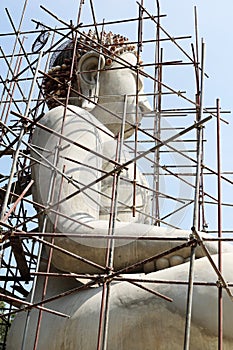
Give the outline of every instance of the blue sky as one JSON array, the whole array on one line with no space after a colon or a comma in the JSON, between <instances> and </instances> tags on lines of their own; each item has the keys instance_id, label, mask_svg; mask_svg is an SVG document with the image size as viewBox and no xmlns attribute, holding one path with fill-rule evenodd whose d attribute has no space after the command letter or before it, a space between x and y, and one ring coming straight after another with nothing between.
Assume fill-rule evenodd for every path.
<instances>
[{"instance_id":1,"label":"blue sky","mask_svg":"<svg viewBox=\"0 0 233 350\"><path fill-rule=\"evenodd\" d=\"M214 106L216 98L220 98L223 109L233 111L233 96L232 92L233 70L231 64L233 60L232 35L233 11L233 4L232 0L217 1L204 0L160 0L161 14L168 14L162 20L162 24L172 36L194 35L194 5L196 5L198 12L199 36L204 38L206 45L205 70L210 78L205 80L205 87L204 100L206 106ZM28 0L28 4L22 30L30 30L36 26L31 22L31 18L47 23L52 26L59 25L57 21L40 9L40 5L44 6L63 20L76 22L79 0L54 1L48 0ZM135 0L94 0L95 12L97 22L104 20L109 21L136 17L138 13L138 8ZM233 127L232 115L228 114L223 117L229 121L229 125L222 124L222 165L224 171L232 171ZM1 20L0 25L0 32L11 32L12 29L5 12L7 6L17 28L19 23L20 16L25 0L1 0L0 5ZM166 79L175 89L184 86L192 99L192 90L193 78L185 73L181 73L173 71L167 73ZM207 164L216 167L214 121L211 126L205 133L208 140L207 151ZM137 25L125 24L113 25L107 29L124 34L132 40L137 39ZM81 20L85 24L93 21L88 0L85 0ZM223 196L225 201L231 201L233 191L229 185L223 184L224 190ZM6 53L11 50L12 41L1 36L1 45ZM179 52L168 48L167 57L177 58L185 61L185 57ZM144 5L150 13L155 13L155 0L144 0ZM145 23L144 34L146 38L153 37L150 26ZM225 227L229 229L232 209L227 209ZM180 44L191 53L190 46L190 40L181 40ZM150 46L145 47L144 60L150 60ZM34 38L29 35L26 41L30 45ZM0 73L4 76L3 68L0 67ZM205 186L213 186L211 182ZM232 180L233 176L229 176Z\"/></svg>"},{"instance_id":2,"label":"blue sky","mask_svg":"<svg viewBox=\"0 0 233 350\"><path fill-rule=\"evenodd\" d=\"M193 14L193 9L195 4L198 8L199 28L199 35L204 38L206 45L206 71L210 77L211 84L206 80L207 88L205 92L205 96L206 104L212 103L216 97L221 97L222 105L227 109L232 109L233 104L231 83L233 76L233 71L231 68L231 63L233 58L232 39L233 1L229 0L224 0L220 2L216 0L194 0L185 1L181 0L160 0L161 14L167 14L167 17L162 20L162 25L173 35L194 35ZM62 1L40 0L28 0L23 28L25 30L34 28L34 24L30 21L31 18L39 20L46 23L57 24L56 20L39 8L41 4L59 17L68 22L71 18L75 23L77 15L79 1L73 0ZM135 0L95 0L94 3L96 17L97 21L136 17L138 10ZM11 31L11 26L5 12L5 7L7 7L17 27L19 22L19 18L24 4L24 0L1 0L0 5L1 20L0 27L0 32ZM124 25L112 26L111 30L127 31L128 36L136 38L136 32L135 25L125 24ZM84 23L92 23L92 18L89 4L89 0L85 0L81 20ZM150 0L144 0L144 6L152 13L154 13L156 1ZM180 43L185 47L186 43L185 40Z\"/></svg>"}]
</instances>

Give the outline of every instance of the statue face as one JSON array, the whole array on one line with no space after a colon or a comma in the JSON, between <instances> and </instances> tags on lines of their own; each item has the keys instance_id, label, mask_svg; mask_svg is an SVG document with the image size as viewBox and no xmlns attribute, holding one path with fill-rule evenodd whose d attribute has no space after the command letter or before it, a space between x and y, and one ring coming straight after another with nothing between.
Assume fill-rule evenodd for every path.
<instances>
[{"instance_id":1,"label":"statue face","mask_svg":"<svg viewBox=\"0 0 233 350\"><path fill-rule=\"evenodd\" d=\"M140 96L143 92L143 84L142 75L139 75L139 81L138 88L139 92L138 113L136 116L136 110L137 106L136 103L137 73L132 69L124 67L126 66L136 66L137 60L134 54L130 52L126 52L117 58L117 61L114 61L108 69L100 73L99 82L99 92L98 105L90 112L115 134L117 134L121 129L122 119L125 114L125 137L128 137L133 134L134 130L131 124L135 125L136 122L140 122L143 113L148 113L151 109L148 101L144 96ZM106 110L112 111L112 114ZM104 106L104 110L100 108Z\"/></svg>"},{"instance_id":2,"label":"statue face","mask_svg":"<svg viewBox=\"0 0 233 350\"><path fill-rule=\"evenodd\" d=\"M139 74L138 85L137 84L137 76L134 67L136 67L137 61L134 51L127 51L128 49L133 50L125 45L119 44L115 53L116 60L107 58L96 50L90 50L82 54L77 61L77 70L73 75L72 89L69 98L69 103L80 107L91 112L97 119L116 135L121 131L123 117L125 121L125 137L131 136L134 131L134 125L140 122L143 113L148 113L151 109L147 98L143 95L143 82L142 75ZM55 100L59 100L65 103L67 93L67 89L64 85L64 75L70 75L71 57L66 58L66 50L60 54L55 62L56 66L51 69L48 73L54 79L44 78L44 84L45 94L51 95L57 99L48 99L48 105L50 109L60 104ZM136 103L136 96L138 88L138 103ZM107 64L107 60L110 60L110 65ZM118 36L112 40L118 40Z\"/></svg>"}]
</instances>

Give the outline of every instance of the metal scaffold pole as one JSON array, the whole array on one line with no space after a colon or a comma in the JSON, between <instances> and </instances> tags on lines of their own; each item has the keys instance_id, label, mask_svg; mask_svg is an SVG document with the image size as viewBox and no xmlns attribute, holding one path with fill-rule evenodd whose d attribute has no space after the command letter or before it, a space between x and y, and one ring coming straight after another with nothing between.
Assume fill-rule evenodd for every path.
<instances>
[{"instance_id":1,"label":"metal scaffold pole","mask_svg":"<svg viewBox=\"0 0 233 350\"><path fill-rule=\"evenodd\" d=\"M195 308L195 292L201 288L206 291L216 290L216 329L215 342L220 350L225 348L225 314L229 310L223 310L224 292L231 300L233 283L224 276L223 261L225 243L233 241L232 230L222 218L233 208L233 203L224 197L225 186L233 187L232 172L223 172L222 124L227 125L227 112L221 108L219 98L214 106L206 107L204 83L207 74L205 70L205 46L203 38L199 46L199 30L196 6L194 10L194 43L191 35L172 34L165 24L173 14L163 14L163 4L158 0L152 2L143 0L130 3L131 17L117 18L118 13L114 14L116 0L108 10L103 6L101 11L97 0L79 0L77 8L72 9L73 18L69 20L47 0L35 11L29 1L25 0L17 25L17 15L10 9L5 10L9 30L1 32L0 65L3 69L0 75L1 116L0 127L0 190L1 256L0 297L2 301L0 320L0 349L6 349L7 335L13 320L24 313L20 349L41 350L45 330L44 321L50 316L64 324L73 323L73 314L61 302L72 299L74 312L77 300L85 299L85 293L98 293L98 313L95 319L94 348L98 350L110 350L114 322L115 286L121 283L136 289L139 295L150 296L156 305L176 303L176 295L168 288L173 287L185 292L180 345L185 350L194 349L193 333ZM215 272L216 279L197 280L195 274L199 258L206 259L209 271ZM182 264L186 272L179 278L162 278L159 272ZM117 93L121 77L126 84L136 84L133 93ZM212 163L208 143L216 145L216 170ZM69 270L65 262L64 270L54 263L55 259L69 262L75 269ZM133 256L141 249L145 252L137 259L129 260L127 246ZM216 261L211 250L216 242L218 256ZM49 292L59 282L63 287L57 292ZM163 246L167 247L151 253L151 247ZM130 232L138 224L143 232ZM59 110L62 118L48 120L51 115L56 117ZM101 246L104 256L102 260L97 256ZM84 203L79 213L74 205ZM124 255L127 261L116 267ZM105 77L112 77L117 81L113 84ZM90 259L88 249L97 255ZM107 94L103 95L103 81L108 83L104 87ZM131 217L128 228L123 225ZM134 55L133 62L128 58L130 53ZM90 204L86 213L83 206ZM119 298L122 309L125 302ZM157 230L162 234L149 234ZM151 320L149 314L143 322ZM66 127L74 122L75 127ZM43 145L45 134L48 139ZM212 127L216 120L216 130ZM186 229L187 237L182 236Z\"/></svg>"}]
</instances>

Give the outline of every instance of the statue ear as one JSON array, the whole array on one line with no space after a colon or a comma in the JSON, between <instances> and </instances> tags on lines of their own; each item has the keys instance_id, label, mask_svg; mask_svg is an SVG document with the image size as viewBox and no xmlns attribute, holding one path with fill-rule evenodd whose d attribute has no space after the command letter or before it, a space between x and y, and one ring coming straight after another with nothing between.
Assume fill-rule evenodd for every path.
<instances>
[{"instance_id":1,"label":"statue ear","mask_svg":"<svg viewBox=\"0 0 233 350\"><path fill-rule=\"evenodd\" d=\"M105 65L105 60L104 56L96 52L92 51L88 52L82 56L81 57L78 63L78 70L81 82L90 85L96 84L96 78L98 71L98 69L103 69Z\"/></svg>"},{"instance_id":2,"label":"statue ear","mask_svg":"<svg viewBox=\"0 0 233 350\"><path fill-rule=\"evenodd\" d=\"M78 72L80 85L82 94L89 99L97 103L98 93L97 75L99 69L103 69L105 65L105 60L104 56L94 51L90 51L85 54L79 59L78 66ZM86 101L83 97L82 102L82 107L88 110L92 110L95 106L94 104L87 100Z\"/></svg>"}]
</instances>

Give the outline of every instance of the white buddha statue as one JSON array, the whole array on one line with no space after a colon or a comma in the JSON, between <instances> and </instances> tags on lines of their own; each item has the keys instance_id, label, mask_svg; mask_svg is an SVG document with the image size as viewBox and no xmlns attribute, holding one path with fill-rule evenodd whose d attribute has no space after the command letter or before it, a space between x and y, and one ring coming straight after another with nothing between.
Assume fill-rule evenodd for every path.
<instances>
[{"instance_id":1,"label":"white buddha statue","mask_svg":"<svg viewBox=\"0 0 233 350\"><path fill-rule=\"evenodd\" d=\"M67 108L65 104L69 83L68 74L72 59L73 43L68 43L55 59L52 67L44 81L44 87L50 111L42 117L35 129L32 141L33 150L32 155L38 162L32 162L32 176L35 182L33 192L34 201L46 207L46 213L38 208L40 232L59 233L54 238L54 245L74 254L68 256L64 251L53 249L52 258L52 267L69 273L96 274L119 270L177 246L184 242L172 240L161 241L136 239L136 237L179 237L188 239L191 232L164 228L151 225L149 219L150 213L147 181L139 169L135 170L128 148L121 143L122 137L127 138L131 136L143 115L151 110L149 103L143 94L143 81L141 72L136 73L138 59L134 46L127 44L127 39L111 33L101 35L101 46L93 32L81 36L77 44L73 72L71 76L71 88ZM187 285L148 283L143 285L174 300L169 302L127 282L116 282L111 285L109 306L108 349L113 350L139 349L180 350L183 345L187 292ZM45 305L70 315L67 319L44 312L41 320L38 349L74 349L91 350L97 348L98 329L102 287L92 287L60 298ZM190 349L216 349L217 335L217 288L212 286L194 286L193 309ZM134 271L134 278L183 281L188 279L190 247L186 247L146 264L137 265ZM218 278L199 245L196 249L195 280L200 281L215 282ZM224 291L224 332L224 349L233 349L233 340L231 326L233 319L233 304ZM75 278L50 278L47 289L46 298L83 285ZM8 339L7 349L21 350L25 313L19 313L12 326ZM37 323L38 311L34 309L30 314L30 320L25 341L25 349L33 349ZM231 245L224 245L224 274L228 280L232 280L233 272L232 264L233 252ZM118 236L113 245L112 265L106 267L106 255L107 239L102 237L109 234ZM38 277L35 300L40 300L44 277ZM217 260L217 245L210 243L205 243L215 262ZM136 180L135 207L132 211L134 192L133 182ZM113 170L126 163L120 173ZM133 239L118 239L122 235ZM115 203L113 196L117 192ZM112 204L117 203L115 210ZM85 258L79 259L73 255Z\"/></svg>"}]
</instances>

